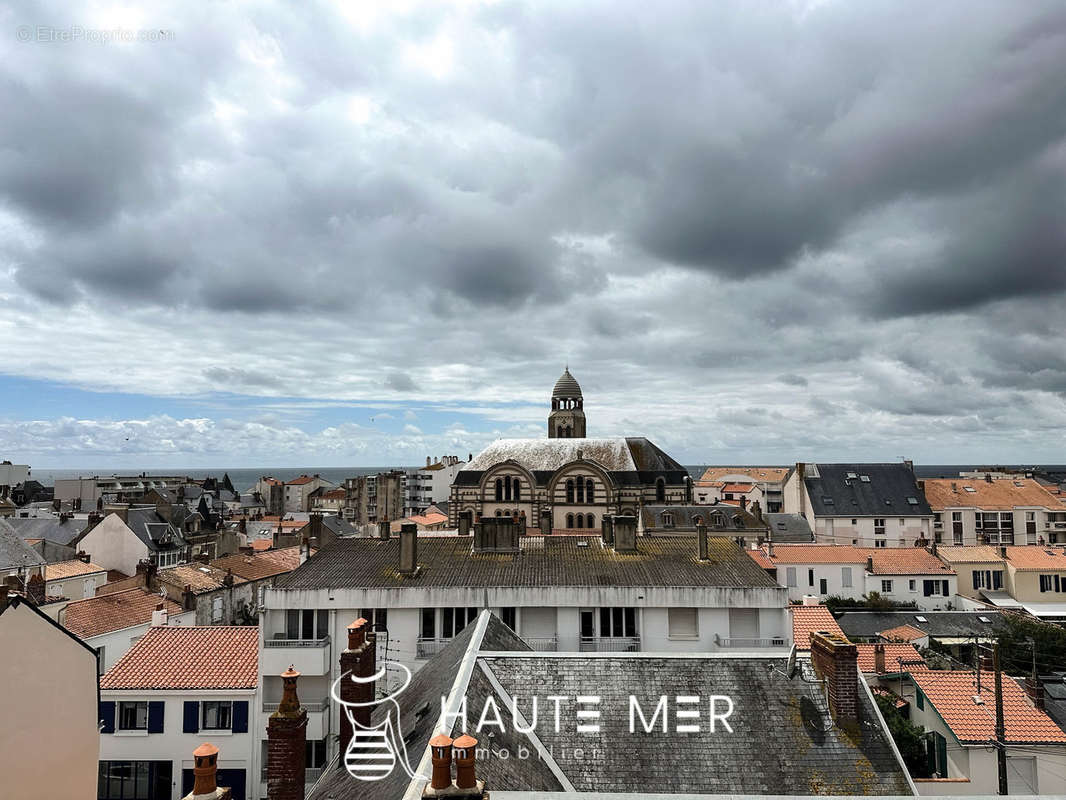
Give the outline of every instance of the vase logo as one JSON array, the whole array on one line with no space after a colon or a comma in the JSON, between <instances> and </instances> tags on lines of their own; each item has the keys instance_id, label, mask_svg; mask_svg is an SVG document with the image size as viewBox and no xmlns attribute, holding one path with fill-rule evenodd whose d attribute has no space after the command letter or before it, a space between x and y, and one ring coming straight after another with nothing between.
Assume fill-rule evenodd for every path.
<instances>
[{"instance_id":1,"label":"vase logo","mask_svg":"<svg viewBox=\"0 0 1066 800\"><path fill-rule=\"evenodd\" d=\"M411 672L406 666L398 662L389 661L376 673L368 677L361 677L345 672L332 684L330 694L334 701L340 704L352 727L353 735L344 755L344 764L349 774L357 780L371 782L383 779L391 774L397 763L410 778L429 778L415 772L409 762L401 726L401 710L397 699L411 682ZM357 684L374 684L378 681L384 682L389 667L399 669L402 678L400 687L383 697L360 703L344 700L339 696L340 681L349 680ZM364 708L374 709L380 707L385 709L384 718L374 725L366 726L354 718L353 709Z\"/></svg>"}]
</instances>

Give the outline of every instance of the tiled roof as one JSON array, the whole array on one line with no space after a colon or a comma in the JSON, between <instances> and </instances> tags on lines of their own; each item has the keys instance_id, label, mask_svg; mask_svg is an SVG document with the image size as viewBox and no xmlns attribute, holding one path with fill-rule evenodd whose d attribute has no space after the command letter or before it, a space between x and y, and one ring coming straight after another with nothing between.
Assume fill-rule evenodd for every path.
<instances>
[{"instance_id":1,"label":"tiled roof","mask_svg":"<svg viewBox=\"0 0 1066 800\"><path fill-rule=\"evenodd\" d=\"M170 615L183 613L182 607L142 588L135 588L72 602L65 607L62 622L67 629L83 638L87 638L151 622L152 613L161 601Z\"/></svg>"},{"instance_id":2,"label":"tiled roof","mask_svg":"<svg viewBox=\"0 0 1066 800\"><path fill-rule=\"evenodd\" d=\"M1063 504L1035 480L1030 478L986 480L956 478L952 479L927 479L924 484L925 495L931 507L936 510L973 507L985 510L1010 510L1016 507L1033 506L1061 510Z\"/></svg>"},{"instance_id":3,"label":"tiled roof","mask_svg":"<svg viewBox=\"0 0 1066 800\"><path fill-rule=\"evenodd\" d=\"M107 573L104 568L92 563L87 563L77 559L69 560L45 565L45 580L49 581L98 573Z\"/></svg>"},{"instance_id":4,"label":"tiled roof","mask_svg":"<svg viewBox=\"0 0 1066 800\"><path fill-rule=\"evenodd\" d=\"M724 483L721 487L722 492L746 493L750 491L754 488L754 484L744 483Z\"/></svg>"},{"instance_id":5,"label":"tiled roof","mask_svg":"<svg viewBox=\"0 0 1066 800\"><path fill-rule=\"evenodd\" d=\"M792 619L793 641L798 650L810 650L810 634L819 631L826 631L844 635L837 622L827 607L823 605L806 606L798 605L788 606Z\"/></svg>"},{"instance_id":6,"label":"tiled roof","mask_svg":"<svg viewBox=\"0 0 1066 800\"><path fill-rule=\"evenodd\" d=\"M1003 559L996 547L985 545L977 545L975 546L939 546L937 551L939 557L950 563L1002 563Z\"/></svg>"},{"instance_id":7,"label":"tiled roof","mask_svg":"<svg viewBox=\"0 0 1066 800\"><path fill-rule=\"evenodd\" d=\"M1007 562L1017 570L1026 571L1066 570L1066 546L1043 546L1028 545L1024 546L1007 546Z\"/></svg>"},{"instance_id":8,"label":"tiled roof","mask_svg":"<svg viewBox=\"0 0 1066 800\"><path fill-rule=\"evenodd\" d=\"M719 481L726 477L737 476L743 476L753 479L758 482L782 482L787 476L790 468L782 467L708 467L701 476L699 482L708 482Z\"/></svg>"},{"instance_id":9,"label":"tiled roof","mask_svg":"<svg viewBox=\"0 0 1066 800\"><path fill-rule=\"evenodd\" d=\"M882 645L885 649L885 668L887 672L894 672L899 671L899 659L906 661L924 661L913 644L890 642ZM859 670L864 673L872 673L876 672L875 661L875 649L878 645L870 643L856 644ZM905 666L902 671L907 671L915 668Z\"/></svg>"},{"instance_id":10,"label":"tiled roof","mask_svg":"<svg viewBox=\"0 0 1066 800\"><path fill-rule=\"evenodd\" d=\"M910 547L900 548L873 548L866 551L873 559L873 575L948 575L955 574L952 568L923 548Z\"/></svg>"},{"instance_id":11,"label":"tiled roof","mask_svg":"<svg viewBox=\"0 0 1066 800\"><path fill-rule=\"evenodd\" d=\"M773 548L774 552L772 559L775 563L790 564L845 563L858 563L865 564L868 556L866 549L848 545L821 545L817 544L803 545L790 544L784 545L775 544Z\"/></svg>"},{"instance_id":12,"label":"tiled roof","mask_svg":"<svg viewBox=\"0 0 1066 800\"><path fill-rule=\"evenodd\" d=\"M761 550L756 550L746 549L745 551L749 557L753 559L758 565L764 569L776 569L776 564Z\"/></svg>"},{"instance_id":13,"label":"tiled roof","mask_svg":"<svg viewBox=\"0 0 1066 800\"><path fill-rule=\"evenodd\" d=\"M268 550L250 555L244 554L235 554L212 561L210 565L222 571L230 570L233 574L247 581L256 581L290 572L298 567L300 561L299 546L274 550Z\"/></svg>"},{"instance_id":14,"label":"tiled roof","mask_svg":"<svg viewBox=\"0 0 1066 800\"><path fill-rule=\"evenodd\" d=\"M911 642L926 637L928 634L924 631L908 624L904 624L896 627L881 631L880 635L889 641L896 642Z\"/></svg>"},{"instance_id":15,"label":"tiled roof","mask_svg":"<svg viewBox=\"0 0 1066 800\"><path fill-rule=\"evenodd\" d=\"M204 689L255 689L258 681L258 628L254 626L158 626L150 629L141 640L134 644L100 680L100 688L104 690L129 689Z\"/></svg>"},{"instance_id":16,"label":"tiled roof","mask_svg":"<svg viewBox=\"0 0 1066 800\"><path fill-rule=\"evenodd\" d=\"M341 488L327 491L321 494L322 499L344 499L346 495L345 489Z\"/></svg>"},{"instance_id":17,"label":"tiled roof","mask_svg":"<svg viewBox=\"0 0 1066 800\"><path fill-rule=\"evenodd\" d=\"M311 482L315 479L306 475L287 481L287 485L303 485Z\"/></svg>"},{"instance_id":18,"label":"tiled roof","mask_svg":"<svg viewBox=\"0 0 1066 800\"><path fill-rule=\"evenodd\" d=\"M273 545L272 539L259 539L251 541L250 546L256 551L265 551L271 549Z\"/></svg>"},{"instance_id":19,"label":"tiled roof","mask_svg":"<svg viewBox=\"0 0 1066 800\"><path fill-rule=\"evenodd\" d=\"M981 672L981 692L977 690L976 672L967 671L918 670L909 673L911 678L960 741L985 744L995 739L995 710L994 673ZM1022 689L1013 680L1003 680L1002 687L1006 739L1008 743L1066 743L1066 734L1043 712L1030 705ZM974 696L980 697L983 702L975 703Z\"/></svg>"},{"instance_id":20,"label":"tiled roof","mask_svg":"<svg viewBox=\"0 0 1066 800\"><path fill-rule=\"evenodd\" d=\"M179 588L189 586L191 591L198 594L213 591L223 587L226 576L226 571L212 566L199 563L194 563L161 570L158 574L159 580ZM247 582L244 578L234 575L232 580L235 585Z\"/></svg>"},{"instance_id":21,"label":"tiled roof","mask_svg":"<svg viewBox=\"0 0 1066 800\"><path fill-rule=\"evenodd\" d=\"M448 518L445 514L431 513L433 514L416 515L409 518L410 521L420 525L434 525L447 522Z\"/></svg>"},{"instance_id":22,"label":"tiled roof","mask_svg":"<svg viewBox=\"0 0 1066 800\"><path fill-rule=\"evenodd\" d=\"M599 536L552 536L542 537L519 537L520 553L471 553L471 537L418 537L420 574L406 578L398 573L400 540L369 538L340 539L326 547L292 573L279 579L275 587L285 589L340 587L380 588L473 587L686 587L751 587L783 590L744 553L743 549L728 537L709 537L710 559L701 563L695 537L638 536L638 554L622 554L603 544Z\"/></svg>"}]
</instances>

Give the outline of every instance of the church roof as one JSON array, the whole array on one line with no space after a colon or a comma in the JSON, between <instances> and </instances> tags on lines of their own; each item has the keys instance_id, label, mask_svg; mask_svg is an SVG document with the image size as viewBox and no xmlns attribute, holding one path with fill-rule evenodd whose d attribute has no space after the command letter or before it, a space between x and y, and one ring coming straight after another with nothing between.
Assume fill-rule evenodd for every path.
<instances>
[{"instance_id":1,"label":"church roof","mask_svg":"<svg viewBox=\"0 0 1066 800\"><path fill-rule=\"evenodd\" d=\"M554 472L563 466L577 460L580 452L582 458L595 462L610 472L685 472L684 467L647 439L642 437L616 437L612 438L527 439L499 439L489 445L471 460L457 475L457 479L465 473L480 473L504 461L513 460L532 472Z\"/></svg>"},{"instance_id":2,"label":"church roof","mask_svg":"<svg viewBox=\"0 0 1066 800\"><path fill-rule=\"evenodd\" d=\"M553 398L576 398L582 396L581 388L576 380L571 374L567 368L555 384L552 395Z\"/></svg>"}]
</instances>

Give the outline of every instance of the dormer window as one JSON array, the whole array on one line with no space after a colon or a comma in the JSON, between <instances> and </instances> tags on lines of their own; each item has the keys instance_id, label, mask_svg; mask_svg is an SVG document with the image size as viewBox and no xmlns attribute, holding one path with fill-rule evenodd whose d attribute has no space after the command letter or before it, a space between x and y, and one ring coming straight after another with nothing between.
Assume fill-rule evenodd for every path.
<instances>
[{"instance_id":1,"label":"dormer window","mask_svg":"<svg viewBox=\"0 0 1066 800\"><path fill-rule=\"evenodd\" d=\"M674 527L674 518L672 512L664 512L661 518L663 527L671 528Z\"/></svg>"}]
</instances>

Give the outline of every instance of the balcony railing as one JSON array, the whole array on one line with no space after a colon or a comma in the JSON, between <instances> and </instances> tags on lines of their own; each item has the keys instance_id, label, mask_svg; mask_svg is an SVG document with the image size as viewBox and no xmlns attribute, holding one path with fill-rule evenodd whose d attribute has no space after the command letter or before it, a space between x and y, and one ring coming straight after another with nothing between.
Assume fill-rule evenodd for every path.
<instances>
[{"instance_id":1,"label":"balcony railing","mask_svg":"<svg viewBox=\"0 0 1066 800\"><path fill-rule=\"evenodd\" d=\"M452 639L434 638L419 638L417 642L416 658L421 659L426 659L431 658L441 651Z\"/></svg>"},{"instance_id":2,"label":"balcony railing","mask_svg":"<svg viewBox=\"0 0 1066 800\"><path fill-rule=\"evenodd\" d=\"M784 647L787 640L783 637L725 637L715 634L715 642L719 647L728 648L742 648L747 649L777 647Z\"/></svg>"},{"instance_id":3,"label":"balcony railing","mask_svg":"<svg viewBox=\"0 0 1066 800\"><path fill-rule=\"evenodd\" d=\"M264 643L264 647L271 648L294 647L317 648L324 647L329 644L330 639L328 635L318 639L298 639L276 638L285 636L279 633L275 638L266 639Z\"/></svg>"},{"instance_id":4,"label":"balcony railing","mask_svg":"<svg viewBox=\"0 0 1066 800\"><path fill-rule=\"evenodd\" d=\"M558 651L558 639L556 635L549 637L522 637L523 641L534 651Z\"/></svg>"},{"instance_id":5,"label":"balcony railing","mask_svg":"<svg viewBox=\"0 0 1066 800\"><path fill-rule=\"evenodd\" d=\"M636 652L640 650L640 637L584 637L580 638L579 648L580 652Z\"/></svg>"},{"instance_id":6,"label":"balcony railing","mask_svg":"<svg viewBox=\"0 0 1066 800\"><path fill-rule=\"evenodd\" d=\"M301 705L307 712L322 712L327 710L329 706L329 701L327 697L320 701L314 702L302 702ZM264 702L262 708L263 712L271 713L278 710L280 705L279 703L268 703Z\"/></svg>"}]
</instances>

